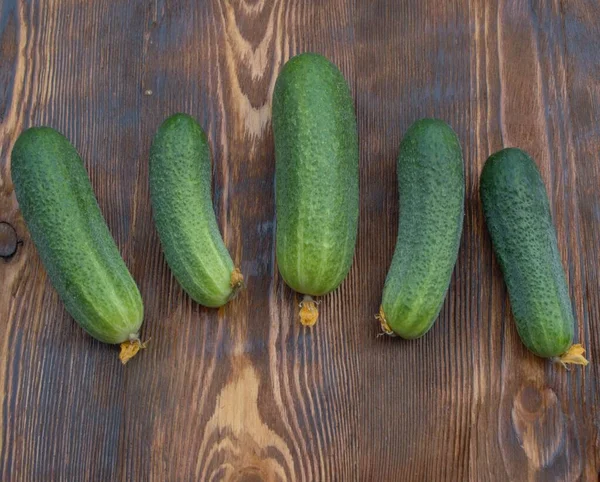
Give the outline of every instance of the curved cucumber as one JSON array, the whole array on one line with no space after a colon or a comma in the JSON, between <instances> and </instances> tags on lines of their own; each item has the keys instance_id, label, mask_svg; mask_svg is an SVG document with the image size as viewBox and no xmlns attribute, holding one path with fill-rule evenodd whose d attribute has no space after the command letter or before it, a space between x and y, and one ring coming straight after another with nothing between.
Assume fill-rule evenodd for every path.
<instances>
[{"instance_id":1,"label":"curved cucumber","mask_svg":"<svg viewBox=\"0 0 600 482\"><path fill-rule=\"evenodd\" d=\"M205 132L193 118L185 114L175 114L165 120L154 137L150 155L150 191L154 219L166 260L175 277L187 293L197 302L208 307L219 307L227 303L237 292L244 282L241 273L236 269L220 234L212 204L211 187L212 176L210 150Z\"/></svg>"},{"instance_id":2,"label":"curved cucumber","mask_svg":"<svg viewBox=\"0 0 600 482\"><path fill-rule=\"evenodd\" d=\"M397 242L391 266L386 279L379 316L382 328L387 334L396 334L408 339L418 338L429 330L438 316L445 298L457 258L464 214L464 170L460 143L454 131L444 122L436 119L423 119L414 123L408 130L401 143L397 166L400 211Z\"/></svg>"},{"instance_id":3,"label":"curved cucumber","mask_svg":"<svg viewBox=\"0 0 600 482\"><path fill-rule=\"evenodd\" d=\"M359 208L358 173L358 145L357 128L352 96L344 78L336 66L320 55L305 53L290 59L280 73L274 89L272 115L276 160L276 210L277 216L276 253L279 270L286 283L294 290L307 295L318 296L326 294L337 288L346 276L352 264L356 240ZM315 303L307 296L300 320L307 325L315 323L317 314Z\"/></svg>"},{"instance_id":4,"label":"curved cucumber","mask_svg":"<svg viewBox=\"0 0 600 482\"><path fill-rule=\"evenodd\" d=\"M566 354L562 361L566 363L580 363L583 359L581 346L577 345L570 350L574 331L574 318L563 267L558 249L556 233L552 221L547 193L537 166L529 156L520 149L508 148L494 154L486 161L480 180L480 191L487 227L491 236L495 252L507 285L512 309L520 337L529 350L541 357L557 357Z\"/></svg>"},{"instance_id":5,"label":"curved cucumber","mask_svg":"<svg viewBox=\"0 0 600 482\"><path fill-rule=\"evenodd\" d=\"M139 291L122 258L103 218L81 159L75 149L63 135L47 126L27 129L18 138L12 151L12 164L11 171L18 202L29 231L52 283L72 317L93 337L105 343L139 342L138 334L143 318L143 306Z\"/></svg>"}]
</instances>

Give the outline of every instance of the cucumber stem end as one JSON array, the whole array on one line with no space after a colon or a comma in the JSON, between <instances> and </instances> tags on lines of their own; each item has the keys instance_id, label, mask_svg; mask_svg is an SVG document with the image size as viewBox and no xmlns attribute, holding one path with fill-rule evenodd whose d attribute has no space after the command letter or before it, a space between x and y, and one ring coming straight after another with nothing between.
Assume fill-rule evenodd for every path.
<instances>
[{"instance_id":1,"label":"cucumber stem end","mask_svg":"<svg viewBox=\"0 0 600 482\"><path fill-rule=\"evenodd\" d=\"M138 335L133 335L133 334L129 337L130 339L120 344L120 351L119 358L124 366L129 361L142 349L146 348L148 341L142 343Z\"/></svg>"},{"instance_id":2,"label":"cucumber stem end","mask_svg":"<svg viewBox=\"0 0 600 482\"><path fill-rule=\"evenodd\" d=\"M387 335L390 336L395 337L396 335L387 322L384 311L382 306L380 306L379 312L375 317L379 322L382 332L380 332L377 336Z\"/></svg>"},{"instance_id":3,"label":"cucumber stem end","mask_svg":"<svg viewBox=\"0 0 600 482\"><path fill-rule=\"evenodd\" d=\"M231 273L230 282L230 286L232 289L231 295L229 297L229 301L236 297L239 292L240 291L245 288L245 283L244 278L239 268L235 268Z\"/></svg>"},{"instance_id":4,"label":"cucumber stem end","mask_svg":"<svg viewBox=\"0 0 600 482\"><path fill-rule=\"evenodd\" d=\"M300 308L300 321L303 326L307 326L309 327L314 326L317 321L319 314L317 306L318 302L308 295L304 295L303 301L299 304Z\"/></svg>"},{"instance_id":5,"label":"cucumber stem end","mask_svg":"<svg viewBox=\"0 0 600 482\"><path fill-rule=\"evenodd\" d=\"M578 365L587 366L589 362L584 356L585 351L584 347L580 344L574 344L563 354L558 357L555 357L553 360L560 364L568 370L569 368L568 364L573 364Z\"/></svg>"}]
</instances>

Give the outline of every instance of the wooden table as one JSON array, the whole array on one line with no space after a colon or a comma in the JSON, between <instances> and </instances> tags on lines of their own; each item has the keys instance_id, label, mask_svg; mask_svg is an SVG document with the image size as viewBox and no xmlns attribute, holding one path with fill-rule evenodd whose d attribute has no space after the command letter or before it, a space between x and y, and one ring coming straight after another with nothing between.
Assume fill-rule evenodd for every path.
<instances>
[{"instance_id":1,"label":"wooden table","mask_svg":"<svg viewBox=\"0 0 600 482\"><path fill-rule=\"evenodd\" d=\"M235 480L414 481L597 480L600 469L600 296L599 291L600 197L600 3L596 0L416 0L412 1L122 0L0 0L0 220L14 226L19 242L15 256L0 262L0 480L24 481L79 480L200 481ZM338 291L322 299L320 321L312 330L301 327L296 318L299 297L281 282L274 259L274 158L269 102L276 77L285 59L304 50L322 52L340 66L354 93L360 134L361 194L360 230L353 270ZM93 341L69 317L50 284L18 211L10 179L10 150L24 127L48 124L64 132L81 153L108 225L143 294L146 312L143 337L151 339L149 347L125 368L119 363L116 348ZM453 125L463 143L467 191L465 223L459 259L440 318L425 338L410 342L378 336L375 315L394 248L398 214L395 163L399 142L408 125L422 116L438 116ZM586 346L591 364L568 372L529 354L518 339L504 286L484 224L477 181L487 155L505 146L521 146L536 158L547 185L577 319L576 338ZM214 204L224 239L248 280L248 290L222 310L205 309L190 301L168 271L151 218L148 187L148 156L151 137L162 120L178 110L195 115L208 132L214 155Z\"/></svg>"}]
</instances>

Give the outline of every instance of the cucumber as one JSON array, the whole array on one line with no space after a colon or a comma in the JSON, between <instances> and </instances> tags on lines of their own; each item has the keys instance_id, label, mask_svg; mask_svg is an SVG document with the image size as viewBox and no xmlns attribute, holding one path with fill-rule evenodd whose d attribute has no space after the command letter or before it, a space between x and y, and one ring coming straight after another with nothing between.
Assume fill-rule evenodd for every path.
<instances>
[{"instance_id":1,"label":"cucumber","mask_svg":"<svg viewBox=\"0 0 600 482\"><path fill-rule=\"evenodd\" d=\"M14 145L11 157L11 173L19 206L34 243L51 280L67 310L85 331L101 342L122 345L122 361L126 362L142 346L138 335L143 319L143 305L139 291L123 260L103 218L82 161L75 149L63 135L50 127L34 127L23 132Z\"/></svg>"},{"instance_id":2,"label":"cucumber","mask_svg":"<svg viewBox=\"0 0 600 482\"><path fill-rule=\"evenodd\" d=\"M322 296L337 288L349 272L354 254L359 213L358 152L357 126L352 97L346 81L336 66L321 55L305 53L288 60L277 78L273 96L272 115L276 162L276 259L281 276L292 289L305 295L299 320L308 327L316 322L319 313L311 296Z\"/></svg>"},{"instance_id":3,"label":"cucumber","mask_svg":"<svg viewBox=\"0 0 600 482\"><path fill-rule=\"evenodd\" d=\"M385 284L378 318L385 333L411 339L424 335L432 326L439 314L449 286L459 249L464 213L464 169L460 143L454 131L443 121L435 119L421 119L410 126L401 143L397 164L399 199L399 223L396 247Z\"/></svg>"},{"instance_id":4,"label":"cucumber","mask_svg":"<svg viewBox=\"0 0 600 482\"><path fill-rule=\"evenodd\" d=\"M150 156L150 188L153 216L167 263L178 282L194 301L208 307L221 307L234 297L243 285L243 278L240 271L236 269L220 234L212 204L211 187L212 176L210 150L206 135L198 123L190 115L179 113L165 119L153 139Z\"/></svg>"},{"instance_id":5,"label":"cucumber","mask_svg":"<svg viewBox=\"0 0 600 482\"><path fill-rule=\"evenodd\" d=\"M581 345L572 345L574 330L574 318L565 275L558 248L556 232L552 222L547 192L536 164L524 151L516 148L508 148L491 155L486 162L480 178L480 192L486 223L507 287L518 333L525 346L536 355L546 358L557 358L564 363L586 364Z\"/></svg>"}]
</instances>

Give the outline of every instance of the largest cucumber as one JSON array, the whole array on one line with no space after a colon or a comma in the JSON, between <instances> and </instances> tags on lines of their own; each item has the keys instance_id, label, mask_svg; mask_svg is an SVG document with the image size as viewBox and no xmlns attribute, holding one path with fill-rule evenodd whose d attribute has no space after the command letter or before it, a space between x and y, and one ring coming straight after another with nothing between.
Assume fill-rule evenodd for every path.
<instances>
[{"instance_id":1,"label":"largest cucumber","mask_svg":"<svg viewBox=\"0 0 600 482\"><path fill-rule=\"evenodd\" d=\"M337 288L346 276L352 264L357 234L358 212L358 147L357 128L352 96L344 78L336 66L320 55L305 53L290 59L280 73L274 89L272 114L276 162L276 253L279 270L286 283L296 291L311 296L323 295ZM301 315L302 324L310 325L316 321L316 307L311 298L306 297Z\"/></svg>"},{"instance_id":2,"label":"largest cucumber","mask_svg":"<svg viewBox=\"0 0 600 482\"><path fill-rule=\"evenodd\" d=\"M220 234L213 208L211 190L212 176L210 150L206 135L198 123L190 115L179 113L171 116L165 120L154 137L150 157L150 186L153 215L166 260L176 278L187 293L197 302L208 307L220 307L234 297L243 283L242 274L235 267Z\"/></svg>"},{"instance_id":3,"label":"largest cucumber","mask_svg":"<svg viewBox=\"0 0 600 482\"><path fill-rule=\"evenodd\" d=\"M516 148L508 148L491 155L486 162L480 180L480 191L487 227L490 233L497 259L504 275L518 332L524 344L536 355L549 358L560 357L563 362L586 364L581 345L571 346L574 333L574 317L558 246L556 232L552 221L547 193L537 166L525 152Z\"/></svg>"},{"instance_id":4,"label":"largest cucumber","mask_svg":"<svg viewBox=\"0 0 600 482\"><path fill-rule=\"evenodd\" d=\"M17 140L12 151L11 173L19 206L32 238L53 285L73 318L93 337L103 342L114 344L130 341L139 348L138 334L143 318L142 299L135 283L126 267L101 213L82 161L75 149L62 134L48 127L35 127L24 131Z\"/></svg>"},{"instance_id":5,"label":"largest cucumber","mask_svg":"<svg viewBox=\"0 0 600 482\"><path fill-rule=\"evenodd\" d=\"M448 289L459 249L464 213L464 170L460 143L454 131L443 121L435 119L423 119L414 123L408 130L401 143L397 163L399 198L399 223L397 241L393 259L385 283L379 317L383 330L389 334L396 334L408 339L413 339L423 335L429 330L439 314Z\"/></svg>"}]
</instances>

